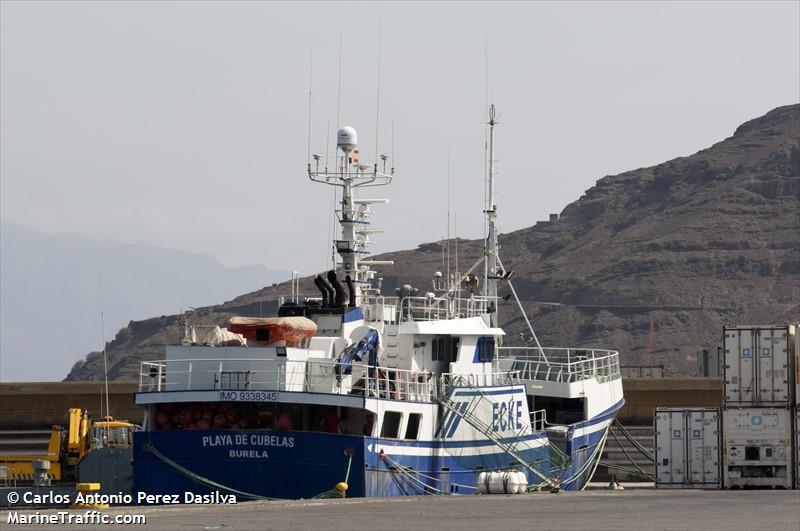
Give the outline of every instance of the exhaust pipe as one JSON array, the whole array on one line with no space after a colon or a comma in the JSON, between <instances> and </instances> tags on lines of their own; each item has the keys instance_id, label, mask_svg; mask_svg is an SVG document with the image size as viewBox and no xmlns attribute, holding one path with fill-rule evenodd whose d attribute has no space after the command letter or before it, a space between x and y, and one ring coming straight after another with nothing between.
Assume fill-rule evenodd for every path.
<instances>
[{"instance_id":1,"label":"exhaust pipe","mask_svg":"<svg viewBox=\"0 0 800 531\"><path fill-rule=\"evenodd\" d=\"M333 288L335 294L335 298L332 305L336 307L345 307L347 298L345 294L343 285L342 285L337 276L335 271L332 270L328 272L327 277L328 281Z\"/></svg>"},{"instance_id":2,"label":"exhaust pipe","mask_svg":"<svg viewBox=\"0 0 800 531\"><path fill-rule=\"evenodd\" d=\"M331 285L325 278L325 276L321 276L321 282L322 286L326 289L328 295L327 298L328 302L327 307L335 307L335 293L334 289Z\"/></svg>"},{"instance_id":3,"label":"exhaust pipe","mask_svg":"<svg viewBox=\"0 0 800 531\"><path fill-rule=\"evenodd\" d=\"M350 275L346 275L345 280L349 293L349 307L354 308L356 305L356 294L354 284L352 279Z\"/></svg>"},{"instance_id":4,"label":"exhaust pipe","mask_svg":"<svg viewBox=\"0 0 800 531\"><path fill-rule=\"evenodd\" d=\"M325 307L329 306L328 297L328 292L324 284L324 281L321 275L317 275L313 281L315 285L320 291L322 295L322 306Z\"/></svg>"}]
</instances>

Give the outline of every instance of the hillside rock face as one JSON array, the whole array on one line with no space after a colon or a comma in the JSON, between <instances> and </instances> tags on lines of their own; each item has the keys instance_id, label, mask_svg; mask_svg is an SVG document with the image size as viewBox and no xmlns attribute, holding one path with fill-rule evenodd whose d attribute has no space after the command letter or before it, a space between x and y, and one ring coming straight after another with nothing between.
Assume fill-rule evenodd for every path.
<instances>
[{"instance_id":1,"label":"hillside rock face","mask_svg":"<svg viewBox=\"0 0 800 531\"><path fill-rule=\"evenodd\" d=\"M693 374L697 352L704 348L717 348L723 325L800 322L800 105L780 107L739 127L733 136L691 156L675 159L656 166L605 177L576 201L564 208L558 221L545 222L501 236L501 257L507 270L514 270L512 281L543 346L591 346L619 350L624 365L664 365L671 374ZM278 296L289 294L285 284L244 295L219 306L200 309L189 314L134 323L108 347L111 378L138 375L139 360L162 358L165 344L179 342L183 321L224 324L231 315L268 315L276 310ZM434 272L442 269L442 243L421 244L417 249L386 254L375 258L395 260L395 267L383 268L384 293L391 293L396 286L409 283L427 292ZM511 344L521 344L520 333L530 334L512 298L500 305L500 317ZM482 240L458 241L460 269L465 270L482 255ZM67 379L95 378L102 374L102 356L93 353L83 365L77 364ZM300 285L307 295L317 292L307 278ZM501 296L509 294L508 286L501 286Z\"/></svg>"}]
</instances>

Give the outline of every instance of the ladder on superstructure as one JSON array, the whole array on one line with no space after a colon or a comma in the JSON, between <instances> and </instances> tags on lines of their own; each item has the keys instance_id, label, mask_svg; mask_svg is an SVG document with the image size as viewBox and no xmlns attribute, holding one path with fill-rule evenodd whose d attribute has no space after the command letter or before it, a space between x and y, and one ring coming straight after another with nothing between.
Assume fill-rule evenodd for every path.
<instances>
[{"instance_id":1,"label":"ladder on superstructure","mask_svg":"<svg viewBox=\"0 0 800 531\"><path fill-rule=\"evenodd\" d=\"M522 442L521 437L525 428L514 434L511 438L514 442L510 442L506 438L500 437L490 424L486 423L480 416L475 413L483 400L493 403L495 402L478 387L468 382L463 376L456 375L451 377L451 382L439 386L438 402L447 409L461 418L485 436L523 467L541 479L543 483L554 489L559 487L559 479L551 476L539 466L541 462L530 462L519 452L519 447ZM457 404L451 397L459 389L469 390L472 394L472 398L466 403ZM559 462L549 464L556 464L563 470L565 463L563 459Z\"/></svg>"}]
</instances>

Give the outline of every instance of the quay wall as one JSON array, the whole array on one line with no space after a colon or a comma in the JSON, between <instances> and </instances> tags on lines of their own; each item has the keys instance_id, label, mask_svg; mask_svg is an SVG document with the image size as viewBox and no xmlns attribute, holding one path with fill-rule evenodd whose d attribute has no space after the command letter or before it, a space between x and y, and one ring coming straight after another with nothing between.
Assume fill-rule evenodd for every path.
<instances>
[{"instance_id":1,"label":"quay wall","mask_svg":"<svg viewBox=\"0 0 800 531\"><path fill-rule=\"evenodd\" d=\"M100 416L101 393L106 385L101 381L71 381L67 382L22 382L0 383L0 428L39 428L54 425L65 426L67 410L75 407L87 409L93 419L98 420ZM143 418L143 410L133 405L133 394L138 388L138 381L109 381L109 402L111 414L117 419L126 420L140 424Z\"/></svg>"},{"instance_id":2,"label":"quay wall","mask_svg":"<svg viewBox=\"0 0 800 531\"><path fill-rule=\"evenodd\" d=\"M93 419L99 419L101 394L104 384L100 381L71 381L67 382L30 382L0 383L0 428L17 428L49 426L55 424L64 425L66 412L69 407L78 407L88 409ZM722 407L722 378L677 377L640 378L623 378L623 386L626 404L619 414L619 418L624 424L639 425L652 423L655 407ZM110 381L109 386L109 397L112 416L137 423L142 423L142 410L133 404L133 395L139 386L137 381Z\"/></svg>"},{"instance_id":3,"label":"quay wall","mask_svg":"<svg viewBox=\"0 0 800 531\"><path fill-rule=\"evenodd\" d=\"M700 407L717 408L722 407L723 379L719 377L662 377L660 378L623 378L623 391L626 403L618 415L619 420L625 425L652 425L656 407Z\"/></svg>"}]
</instances>

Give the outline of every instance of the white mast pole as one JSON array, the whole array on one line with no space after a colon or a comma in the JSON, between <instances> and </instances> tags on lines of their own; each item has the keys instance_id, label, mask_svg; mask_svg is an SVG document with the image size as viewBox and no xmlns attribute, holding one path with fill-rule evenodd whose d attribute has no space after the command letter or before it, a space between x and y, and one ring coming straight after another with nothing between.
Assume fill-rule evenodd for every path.
<instances>
[{"instance_id":1,"label":"white mast pole","mask_svg":"<svg viewBox=\"0 0 800 531\"><path fill-rule=\"evenodd\" d=\"M497 209L494 203L494 127L496 123L495 116L495 107L493 103L489 107L489 144L488 167L488 202L486 214L488 227L485 278L485 294L488 299L490 323L494 328L498 325L497 290L498 256L497 233Z\"/></svg>"}]
</instances>

